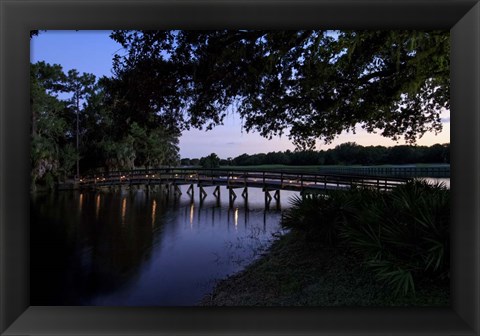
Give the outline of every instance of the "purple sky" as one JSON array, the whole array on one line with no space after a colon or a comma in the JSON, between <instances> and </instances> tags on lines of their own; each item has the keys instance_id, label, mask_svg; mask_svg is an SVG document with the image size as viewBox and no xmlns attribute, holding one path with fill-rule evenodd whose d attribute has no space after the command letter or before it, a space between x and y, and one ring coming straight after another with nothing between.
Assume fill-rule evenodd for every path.
<instances>
[{"instance_id":1,"label":"purple sky","mask_svg":"<svg viewBox=\"0 0 480 336\"><path fill-rule=\"evenodd\" d=\"M121 46L109 38L109 31L46 31L31 39L31 62L44 61L51 64L61 64L65 72L71 69L76 69L80 72L94 73L97 77L106 76L111 76L112 59L115 53L122 55ZM224 125L217 127L210 131L191 130L183 133L180 139L180 154L182 158L198 158L208 155L213 152L218 154L222 158L235 157L244 153L250 154L274 151L294 150L294 146L290 142L286 136L269 140L262 137L256 133L250 133L242 132L241 122L237 115L233 113L225 118ZM356 135L343 133L331 145L324 145L321 141L317 141L317 149L328 149L345 142L355 142L363 146L374 145L392 146L405 143L392 141L375 134L370 134L359 130ZM437 143L450 143L450 112L446 111L441 115L444 121L443 130L439 135L427 134L416 143L420 145L431 145Z\"/></svg>"}]
</instances>

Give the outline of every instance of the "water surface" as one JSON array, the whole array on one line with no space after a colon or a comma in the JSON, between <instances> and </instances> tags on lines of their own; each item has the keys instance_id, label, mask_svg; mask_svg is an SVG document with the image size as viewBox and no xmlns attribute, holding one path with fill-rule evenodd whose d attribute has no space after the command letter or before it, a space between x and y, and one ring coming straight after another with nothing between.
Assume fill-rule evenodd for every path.
<instances>
[{"instance_id":1,"label":"water surface","mask_svg":"<svg viewBox=\"0 0 480 336\"><path fill-rule=\"evenodd\" d=\"M281 210L288 207L289 199L296 192L282 191L278 205L273 199L269 209L265 211L265 198L261 189L249 188L248 202L241 197L242 189L235 189L237 196L233 206L229 206L228 190L221 186L221 196L218 200L212 195L214 187L206 188L208 195L203 202L199 202L199 191L196 187L193 202L183 186L181 198L176 198L159 191L150 193L142 190L118 192L64 192L33 196L31 203L31 305L92 305L115 306L195 306L201 298L212 290L217 281L241 270L258 257L270 245L274 234L280 233ZM426 179L432 182L442 181L450 188L450 179Z\"/></svg>"},{"instance_id":2,"label":"water surface","mask_svg":"<svg viewBox=\"0 0 480 336\"><path fill-rule=\"evenodd\" d=\"M229 208L228 191L222 186L219 201L212 195L213 187L206 188L208 196L201 204L197 187L193 203L186 193L186 187L182 187L183 195L178 199L162 192L147 192L142 190L118 192L60 192L56 194L38 195L31 199L31 305L171 306L187 306L194 305L211 290L217 281L242 269L260 255L273 239L272 235L281 231L280 225L281 209L288 206L288 199L294 192L282 191L279 205L273 199L269 210L265 210L264 195L261 189L249 188L248 203L241 196L242 189L236 189L237 199Z\"/></svg>"}]
</instances>

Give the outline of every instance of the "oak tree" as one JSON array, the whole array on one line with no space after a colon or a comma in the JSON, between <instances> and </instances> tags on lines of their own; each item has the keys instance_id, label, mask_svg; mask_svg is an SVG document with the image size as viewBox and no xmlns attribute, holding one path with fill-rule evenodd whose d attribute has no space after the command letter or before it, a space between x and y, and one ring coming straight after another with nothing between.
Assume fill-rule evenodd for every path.
<instances>
[{"instance_id":1,"label":"oak tree","mask_svg":"<svg viewBox=\"0 0 480 336\"><path fill-rule=\"evenodd\" d=\"M291 31L221 30L215 31L114 31L110 36L125 48L127 54L114 56L114 75L130 86L126 93L163 123L182 130L192 127L209 129L221 124L226 114L233 110L241 115L246 131L259 131L265 137L287 134L299 148L308 149L313 147L316 139L323 139L327 144L344 131L354 131L359 127L395 140L402 137L412 144L427 131L438 132L442 129L440 114L443 109L449 109L449 31L334 31L312 30Z\"/></svg>"}]
</instances>

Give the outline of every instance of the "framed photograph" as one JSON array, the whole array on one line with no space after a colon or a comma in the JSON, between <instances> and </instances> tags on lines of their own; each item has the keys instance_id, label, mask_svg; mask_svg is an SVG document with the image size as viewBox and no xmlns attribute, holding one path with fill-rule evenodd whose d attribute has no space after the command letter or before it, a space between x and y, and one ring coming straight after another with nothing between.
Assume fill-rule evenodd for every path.
<instances>
[{"instance_id":1,"label":"framed photograph","mask_svg":"<svg viewBox=\"0 0 480 336\"><path fill-rule=\"evenodd\" d=\"M302 1L143 1L33 1L27 2L0 0L1 29L0 98L0 245L1 249L0 300L0 331L1 335L74 334L193 334L286 334L290 335L321 334L405 334L478 335L480 331L479 249L480 229L479 195L480 181L480 140L478 128L480 124L480 4L476 1L435 0L420 2L400 1L352 1L333 2L320 0ZM450 280L450 307L393 307L389 308L323 307L254 307L248 305L225 307L218 303L208 307L192 306L187 292L194 289L190 283L180 284L181 272L169 295L164 293L165 306L158 307L145 296L137 300L128 300L103 294L78 306L67 304L81 302L82 292L63 291L48 278L41 280L32 269L38 261L31 253L32 244L43 244L41 226L31 227L31 219L38 211L30 205L31 173L31 68L30 39L32 31L142 29L192 31L226 29L231 30L248 29L278 31L309 29L366 30L387 31L412 30L419 31L450 30L450 52L451 167ZM80 212L87 201L91 206L90 220L95 221L108 197L96 195L92 199L81 194L75 201ZM136 173L135 177L148 180L181 174L185 180L193 177L182 171L166 168L161 171ZM144 219L150 224L145 230L155 230L161 201L153 198ZM110 200L119 223L129 218L127 200ZM266 205L273 201L281 202L279 193L267 192L264 173L260 176L240 177L251 183L262 178ZM99 183L111 178L111 174L95 175L87 181L79 173L78 160L74 184ZM144 255L120 255L119 266L111 263L120 273L124 263L139 261ZM234 230L238 230L239 218L247 220L236 208L227 214ZM191 194L192 205L184 207L193 229L193 218L199 218ZM72 271L67 281L83 281L82 274ZM136 243L142 244L143 228L133 233ZM42 296L52 298L62 306L47 306ZM202 177L219 181L225 177L211 172ZM235 186L237 176L225 176L229 186ZM134 177L133 170L130 176L114 175L121 182ZM200 186L198 195L201 203L206 196ZM56 252L52 249L43 258L55 258ZM231 187L229 197L232 203L237 196ZM181 190L189 195L197 190L187 190L188 184ZM197 268L205 269L198 254ZM117 169L121 170L121 163L109 161ZM182 249L188 249L192 241L187 239ZM145 288L155 288L151 278ZM55 270L59 263L51 262L50 267ZM295 181L290 180L290 188L294 191ZM79 103L77 98L77 139ZM267 178L274 182L276 177L270 174ZM185 292L185 301L178 295ZM174 263L182 263L180 256ZM213 219L216 213L207 213ZM84 84L91 80L85 76ZM285 181L282 173L280 185ZM75 261L90 262L81 258ZM241 196L248 200L248 193Z\"/></svg>"}]
</instances>

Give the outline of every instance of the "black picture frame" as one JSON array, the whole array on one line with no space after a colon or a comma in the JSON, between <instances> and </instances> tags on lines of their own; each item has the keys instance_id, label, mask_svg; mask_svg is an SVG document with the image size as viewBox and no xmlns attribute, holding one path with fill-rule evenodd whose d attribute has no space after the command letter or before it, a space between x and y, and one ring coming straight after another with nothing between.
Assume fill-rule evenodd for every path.
<instances>
[{"instance_id":1,"label":"black picture frame","mask_svg":"<svg viewBox=\"0 0 480 336\"><path fill-rule=\"evenodd\" d=\"M144 1L124 0L76 1L72 0L0 0L0 250L0 334L5 335L227 335L237 334L260 335L270 334L287 335L357 334L466 335L480 335L480 271L479 267L480 167L480 4L474 0L262 0L148 0ZM326 28L351 29L451 29L452 49L451 56L451 123L452 259L451 308L380 309L274 308L209 308L191 307L179 308L85 307L42 307L29 305L29 120L29 31L39 29L133 29L181 29L256 28L275 29Z\"/></svg>"}]
</instances>

